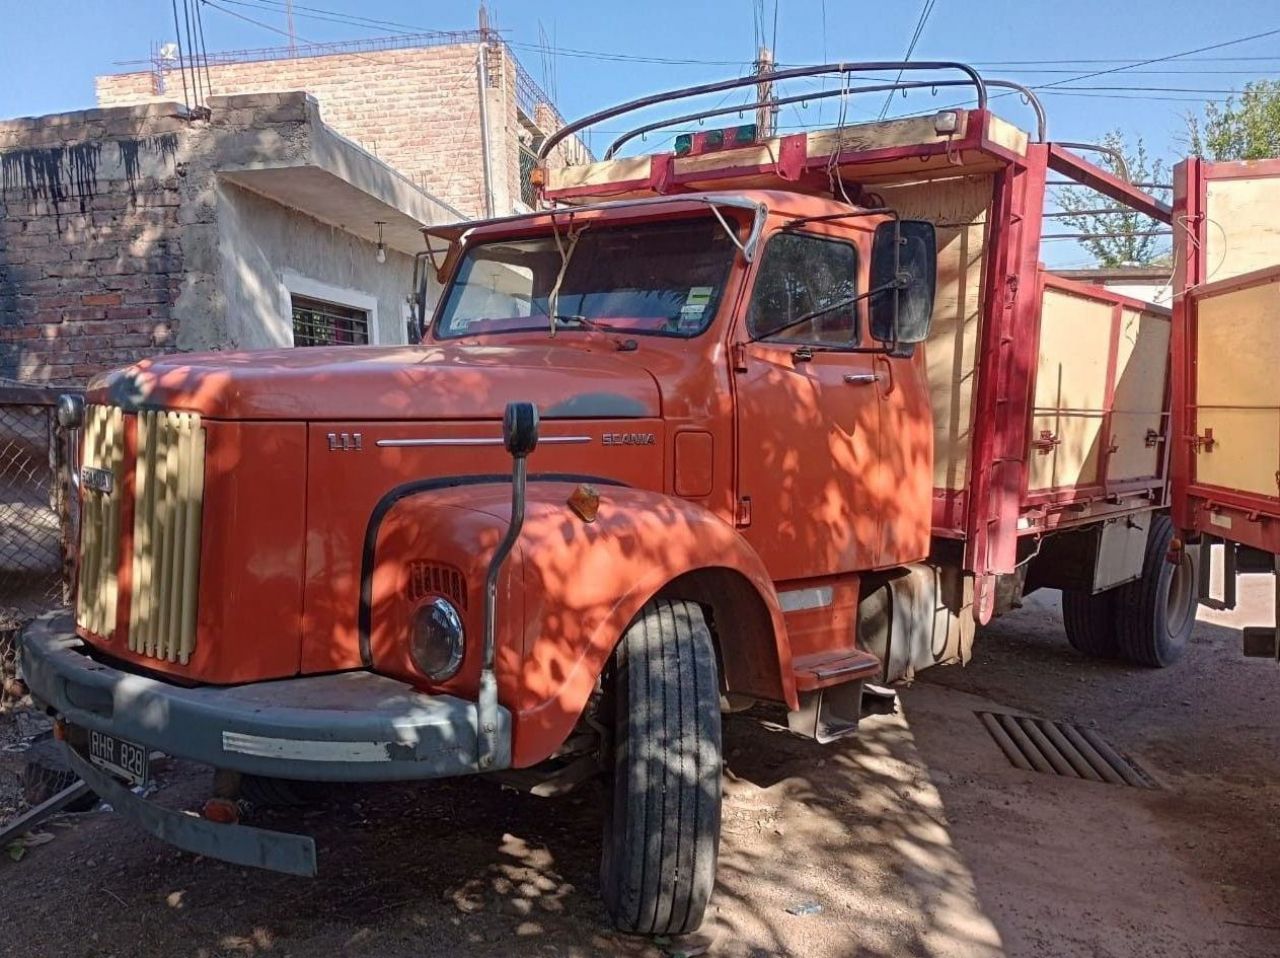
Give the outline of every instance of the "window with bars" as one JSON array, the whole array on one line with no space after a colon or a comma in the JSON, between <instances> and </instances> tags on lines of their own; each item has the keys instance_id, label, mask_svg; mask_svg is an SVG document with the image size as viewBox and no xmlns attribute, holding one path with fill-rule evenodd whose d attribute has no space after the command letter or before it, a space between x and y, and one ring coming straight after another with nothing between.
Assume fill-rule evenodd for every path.
<instances>
[{"instance_id":1,"label":"window with bars","mask_svg":"<svg viewBox=\"0 0 1280 958\"><path fill-rule=\"evenodd\" d=\"M294 346L364 345L370 343L369 330L370 315L369 311L297 295L291 295Z\"/></svg>"}]
</instances>

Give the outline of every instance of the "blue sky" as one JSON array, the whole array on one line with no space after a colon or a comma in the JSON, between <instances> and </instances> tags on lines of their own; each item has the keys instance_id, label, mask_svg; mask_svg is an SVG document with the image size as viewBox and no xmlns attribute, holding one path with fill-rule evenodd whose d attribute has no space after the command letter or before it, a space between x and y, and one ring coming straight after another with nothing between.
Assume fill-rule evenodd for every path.
<instances>
[{"instance_id":1,"label":"blue sky","mask_svg":"<svg viewBox=\"0 0 1280 958\"><path fill-rule=\"evenodd\" d=\"M556 91L563 114L574 116L623 98L742 73L755 55L757 6L764 5L764 34L773 38L773 0L646 0L642 3L595 0L492 0L489 14L535 78ZM1068 0L937 0L913 55L915 59L957 59L975 63L985 73L1040 85L1280 28L1280 5L1273 0ZM116 61L146 58L151 42L173 39L172 0L0 0L4 26L0 36L0 118L93 106L93 76L123 69ZM1173 159L1185 146L1185 114L1251 79L1280 77L1280 34L1170 61L1062 84L1058 92L1044 91L1053 139L1094 140L1113 127L1144 138L1153 154ZM898 59L903 55L925 0L780 0L775 54L782 63L816 62L822 59ZM426 29L468 29L476 25L476 0L296 0L295 28L301 42L352 39L390 32L314 18L304 7L397 22ZM279 45L281 35L232 16L227 10L278 28L285 26L279 0L212 0L202 9L209 51ZM944 94L933 100L927 91L893 107L918 112L953 101ZM854 103L852 118L878 115L883 97L868 95ZM997 104L998 111L1026 126L1031 118L1011 97ZM541 28L560 54L547 59L538 49ZM616 55L701 62L657 63L612 59ZM789 110L780 119L784 126L798 120Z\"/></svg>"}]
</instances>

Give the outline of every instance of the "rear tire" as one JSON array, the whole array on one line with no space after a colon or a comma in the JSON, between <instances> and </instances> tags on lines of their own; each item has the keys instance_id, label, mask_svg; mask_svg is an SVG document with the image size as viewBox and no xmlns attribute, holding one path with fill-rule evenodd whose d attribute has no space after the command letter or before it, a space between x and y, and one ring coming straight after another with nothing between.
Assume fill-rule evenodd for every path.
<instances>
[{"instance_id":1,"label":"rear tire","mask_svg":"<svg viewBox=\"0 0 1280 958\"><path fill-rule=\"evenodd\" d=\"M1167 560L1175 529L1169 515L1158 515L1153 518L1147 541L1142 577L1117 589L1115 602L1118 652L1127 661L1147 667L1162 668L1171 665L1180 658L1188 646L1197 608L1197 588L1195 563L1190 551L1184 549L1176 566Z\"/></svg>"},{"instance_id":2,"label":"rear tire","mask_svg":"<svg viewBox=\"0 0 1280 958\"><path fill-rule=\"evenodd\" d=\"M627 933L672 935L693 931L700 925L715 882L721 814L721 740L718 681L713 643L699 605L683 600L654 600L643 608L620 641L606 682L603 715L613 719L612 752L608 767L601 872L602 893L614 926Z\"/></svg>"},{"instance_id":3,"label":"rear tire","mask_svg":"<svg viewBox=\"0 0 1280 958\"><path fill-rule=\"evenodd\" d=\"M1083 590L1063 589L1062 594L1062 617L1067 638L1072 647L1084 655L1097 658L1114 658L1118 656L1118 644L1116 635L1114 590L1093 594Z\"/></svg>"}]
</instances>

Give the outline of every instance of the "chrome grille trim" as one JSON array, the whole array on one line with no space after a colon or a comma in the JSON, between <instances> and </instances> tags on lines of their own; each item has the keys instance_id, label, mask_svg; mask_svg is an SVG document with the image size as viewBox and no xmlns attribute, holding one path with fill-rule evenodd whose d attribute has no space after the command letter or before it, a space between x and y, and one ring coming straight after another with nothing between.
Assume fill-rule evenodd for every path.
<instances>
[{"instance_id":1,"label":"chrome grille trim","mask_svg":"<svg viewBox=\"0 0 1280 958\"><path fill-rule=\"evenodd\" d=\"M205 458L205 435L199 414L167 411L140 411L138 421L129 647L134 653L187 665L195 649L198 578Z\"/></svg>"},{"instance_id":2,"label":"chrome grille trim","mask_svg":"<svg viewBox=\"0 0 1280 958\"><path fill-rule=\"evenodd\" d=\"M120 539L124 478L124 421L122 409L96 404L87 406L84 424L82 466L88 469L102 470L111 474L111 492L82 488L76 622L91 634L110 637L115 629L119 587Z\"/></svg>"}]
</instances>

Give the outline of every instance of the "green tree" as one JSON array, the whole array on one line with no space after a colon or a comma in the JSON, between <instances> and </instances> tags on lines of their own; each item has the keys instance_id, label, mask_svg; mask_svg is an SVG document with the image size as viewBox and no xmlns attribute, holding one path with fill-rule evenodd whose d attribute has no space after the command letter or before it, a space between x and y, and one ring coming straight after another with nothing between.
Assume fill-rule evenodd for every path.
<instances>
[{"instance_id":1,"label":"green tree","mask_svg":"<svg viewBox=\"0 0 1280 958\"><path fill-rule=\"evenodd\" d=\"M1234 96L1227 99L1225 105L1210 103L1206 105L1203 119L1197 116L1187 117L1191 153L1216 161L1265 159L1280 156L1280 81L1260 80L1246 84L1238 102Z\"/></svg>"},{"instance_id":2,"label":"green tree","mask_svg":"<svg viewBox=\"0 0 1280 958\"><path fill-rule=\"evenodd\" d=\"M1083 237L1077 241L1103 267L1143 265L1160 265L1168 259L1168 237L1153 234L1163 230L1162 225L1147 216L1123 207L1093 191L1082 187L1068 187L1056 190L1054 198L1063 215L1055 218ZM1169 189L1149 185L1167 182L1169 171L1162 160L1150 158L1141 137L1131 149L1121 131L1115 129L1104 136L1101 145L1123 156L1123 163L1112 153L1101 153L1097 161L1100 166L1123 179L1126 174L1131 182L1138 184L1158 198L1168 201Z\"/></svg>"}]
</instances>

